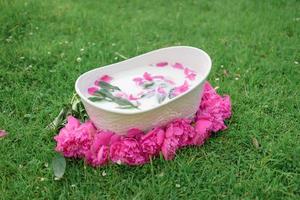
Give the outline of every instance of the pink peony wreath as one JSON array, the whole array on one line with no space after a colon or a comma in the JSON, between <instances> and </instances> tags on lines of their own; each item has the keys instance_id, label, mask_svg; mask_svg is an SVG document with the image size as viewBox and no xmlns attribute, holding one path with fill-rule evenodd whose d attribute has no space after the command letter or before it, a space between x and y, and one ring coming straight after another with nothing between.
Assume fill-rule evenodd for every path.
<instances>
[{"instance_id":1,"label":"pink peony wreath","mask_svg":"<svg viewBox=\"0 0 300 200\"><path fill-rule=\"evenodd\" d=\"M128 131L126 136L121 136L110 131L106 130L97 130L91 121L80 123L80 121L72 116L68 116L67 123L54 138L57 143L55 150L67 157L78 158L82 158L89 164L95 167L101 166L110 162L119 164L136 165L141 165L149 162L151 158L155 157L161 154L165 160L169 160L173 159L178 149L189 146L198 146L203 145L205 141L209 138L212 132L216 132L227 128L223 120L230 118L231 114L231 104L229 96L223 96L218 95L213 87L206 81L204 88L201 104L198 111L195 115L194 119L176 119L163 127L155 127L146 133L138 129L133 128Z\"/></svg>"}]
</instances>

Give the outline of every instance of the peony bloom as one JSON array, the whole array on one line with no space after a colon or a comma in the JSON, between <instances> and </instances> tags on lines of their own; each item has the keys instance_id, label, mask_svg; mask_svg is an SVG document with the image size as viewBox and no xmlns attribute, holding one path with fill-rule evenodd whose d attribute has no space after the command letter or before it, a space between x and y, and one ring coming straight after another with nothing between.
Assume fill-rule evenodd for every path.
<instances>
[{"instance_id":1,"label":"peony bloom","mask_svg":"<svg viewBox=\"0 0 300 200\"><path fill-rule=\"evenodd\" d=\"M139 143L137 139L133 138L124 137L124 138L111 144L110 149L110 158L112 162L118 163L122 163L130 165L139 165L143 164L147 161L144 156Z\"/></svg>"},{"instance_id":2,"label":"peony bloom","mask_svg":"<svg viewBox=\"0 0 300 200\"><path fill-rule=\"evenodd\" d=\"M221 97L223 96L218 95L212 86L207 82L206 82L204 86L204 91L200 107L197 113L197 119L205 118L212 122L211 131L216 132L220 130L223 130L227 128L224 122L224 120L230 117L231 115L231 105L229 96Z\"/></svg>"},{"instance_id":3,"label":"peony bloom","mask_svg":"<svg viewBox=\"0 0 300 200\"><path fill-rule=\"evenodd\" d=\"M171 160L175 157L176 151L177 150L179 145L178 144L178 140L176 138L172 137L168 138L165 138L165 139L162 145L162 153L165 160Z\"/></svg>"},{"instance_id":4,"label":"peony bloom","mask_svg":"<svg viewBox=\"0 0 300 200\"><path fill-rule=\"evenodd\" d=\"M107 163L109 159L109 146L114 135L114 133L109 131L99 131L95 136L93 142L90 147L90 148L86 153L85 155L87 163L91 164L93 166L98 166L103 165Z\"/></svg>"},{"instance_id":5,"label":"peony bloom","mask_svg":"<svg viewBox=\"0 0 300 200\"><path fill-rule=\"evenodd\" d=\"M187 119L179 119L175 120L169 124L168 125L166 129L166 137L173 137L177 138L179 143L179 147L187 146L188 145L192 145L195 137L196 137L196 133L193 126L191 124L191 120Z\"/></svg>"},{"instance_id":6,"label":"peony bloom","mask_svg":"<svg viewBox=\"0 0 300 200\"><path fill-rule=\"evenodd\" d=\"M144 134L144 132L137 128L132 128L128 130L126 136L126 137L131 138L133 138L139 141L140 139Z\"/></svg>"},{"instance_id":7,"label":"peony bloom","mask_svg":"<svg viewBox=\"0 0 300 200\"><path fill-rule=\"evenodd\" d=\"M168 160L173 159L178 148L183 147L189 145L193 145L196 137L197 136L193 126L190 124L192 120L184 119L177 119L167 125L166 130L165 138L164 142L162 146L162 152L165 159Z\"/></svg>"},{"instance_id":8,"label":"peony bloom","mask_svg":"<svg viewBox=\"0 0 300 200\"><path fill-rule=\"evenodd\" d=\"M212 122L208 119L202 118L197 121L195 125L196 137L194 139L194 144L197 145L202 145L205 141L205 140L209 138L210 134L210 130L212 125Z\"/></svg>"},{"instance_id":9,"label":"peony bloom","mask_svg":"<svg viewBox=\"0 0 300 200\"><path fill-rule=\"evenodd\" d=\"M67 119L67 123L65 127L61 129L58 135L54 137L54 138L57 143L55 150L62 153L66 157L83 157L88 150L89 150L92 143L93 138L96 132L95 128L91 122L87 122L80 125L80 121L75 118L71 116L70 115Z\"/></svg>"},{"instance_id":10,"label":"peony bloom","mask_svg":"<svg viewBox=\"0 0 300 200\"><path fill-rule=\"evenodd\" d=\"M163 129L159 128L154 128L145 135L142 136L140 140L141 148L144 154L148 156L146 157L150 157L158 155L161 149L162 144L164 140L165 134Z\"/></svg>"},{"instance_id":11,"label":"peony bloom","mask_svg":"<svg viewBox=\"0 0 300 200\"><path fill-rule=\"evenodd\" d=\"M79 120L71 116L67 117L67 123L54 138L57 142L56 151L60 152L66 157L81 157L85 156L86 162L94 166L100 166L105 164L110 160L115 163L122 163L130 165L140 165L148 162L150 157L158 155L161 150L163 156L166 160L170 160L174 158L177 149L189 145L201 145L209 138L211 131L215 132L226 128L224 120L231 116L231 104L229 96L223 97L217 94L213 87L207 82L204 86L204 90L201 103L195 118L195 125L191 125L192 121L188 119L177 119L168 124L164 130L158 127L154 128L146 134L142 131L136 128L129 129L126 136L121 136L109 131L101 131L97 132L91 121L81 124ZM186 82L179 88L180 92L188 90L188 83ZM158 88L158 93L164 93L163 88ZM4 131L0 130L0 137L6 134Z\"/></svg>"}]
</instances>

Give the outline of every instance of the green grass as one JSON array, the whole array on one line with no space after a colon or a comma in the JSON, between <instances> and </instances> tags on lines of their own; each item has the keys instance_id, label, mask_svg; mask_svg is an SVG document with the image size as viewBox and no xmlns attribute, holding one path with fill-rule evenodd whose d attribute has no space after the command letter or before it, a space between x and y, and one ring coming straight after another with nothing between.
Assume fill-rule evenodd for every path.
<instances>
[{"instance_id":1,"label":"green grass","mask_svg":"<svg viewBox=\"0 0 300 200\"><path fill-rule=\"evenodd\" d=\"M91 1L68 0L38 1L0 1L0 129L6 129L10 134L0 141L0 199L185 199L300 199L300 63L300 13L300 1L269 0L159 1ZM233 117L228 121L229 129L219 133L202 147L181 150L173 161L165 161L158 158L151 163L140 167L132 167L112 165L96 169L84 165L82 161L68 160L66 174L62 180L55 181L50 165L54 152L55 143L52 137L57 133L45 130L46 125L56 116L63 105L69 101L74 91L74 82L80 74L96 67L120 61L119 53L129 58L155 49L173 45L189 45L201 48L208 52L213 60L213 70L208 80L215 86L219 86L218 93L231 95L233 106ZM252 143L253 138L257 139L261 146L258 150ZM229 76L224 76L223 69L228 70ZM79 56L82 62L76 61ZM107 175L102 177L104 170Z\"/></svg>"}]
</instances>

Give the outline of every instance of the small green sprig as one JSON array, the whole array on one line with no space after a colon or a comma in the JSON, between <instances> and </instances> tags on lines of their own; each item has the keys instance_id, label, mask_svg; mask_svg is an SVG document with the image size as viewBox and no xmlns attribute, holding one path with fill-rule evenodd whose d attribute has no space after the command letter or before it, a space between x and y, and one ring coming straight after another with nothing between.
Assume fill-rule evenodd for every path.
<instances>
[{"instance_id":1,"label":"small green sprig","mask_svg":"<svg viewBox=\"0 0 300 200\"><path fill-rule=\"evenodd\" d=\"M119 87L115 86L112 85L103 81L101 81L100 80L99 85L101 88L101 89L95 92L93 97L91 97L87 98L93 102L104 101L114 102L120 106L119 108L125 109L129 109L134 108L138 109L138 106L135 105L128 100L123 98L114 96L112 93L114 91L121 91L121 89Z\"/></svg>"}]
</instances>

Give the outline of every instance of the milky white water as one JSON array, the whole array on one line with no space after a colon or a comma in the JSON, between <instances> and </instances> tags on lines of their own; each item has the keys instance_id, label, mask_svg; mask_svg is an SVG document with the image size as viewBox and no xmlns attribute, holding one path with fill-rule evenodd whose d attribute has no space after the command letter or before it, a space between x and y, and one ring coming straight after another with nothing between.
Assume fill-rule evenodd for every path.
<instances>
[{"instance_id":1,"label":"milky white water","mask_svg":"<svg viewBox=\"0 0 300 200\"><path fill-rule=\"evenodd\" d=\"M178 87L182 85L186 82L188 85L188 90L194 86L197 81L188 79L185 74L183 69L178 69L174 68L170 65L162 67L158 67L154 65L142 66L138 68L133 68L132 70L122 71L116 73L110 74L106 74L113 78L110 83L111 85L119 87L123 93L127 94L127 99L130 94L135 97L139 96L140 98L136 100L129 99L135 105L137 105L139 110L147 110L162 104L166 103L171 100L168 97L171 89ZM145 81L148 83L154 82L153 86L147 89L142 86L137 84L133 79L139 77L144 79L143 74L146 72L151 75L151 77L159 76L163 76L165 80L164 80L157 78L153 78L153 81ZM125 108L119 108L118 104L111 102L104 101L94 102L110 110L121 109ZM163 95L157 91L159 87L163 87L162 91L166 92L166 95ZM162 102L159 102L158 98L159 95L166 96ZM135 107L130 109L125 109L129 112L138 110ZM119 92L113 92L114 96ZM144 93L144 97L140 97L142 93ZM170 81L175 83L172 84L171 85ZM166 82L166 80L171 80ZM186 91L182 93L189 92Z\"/></svg>"}]
</instances>

